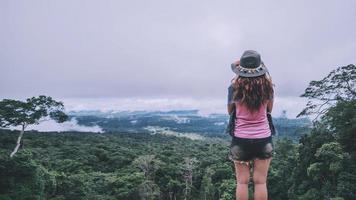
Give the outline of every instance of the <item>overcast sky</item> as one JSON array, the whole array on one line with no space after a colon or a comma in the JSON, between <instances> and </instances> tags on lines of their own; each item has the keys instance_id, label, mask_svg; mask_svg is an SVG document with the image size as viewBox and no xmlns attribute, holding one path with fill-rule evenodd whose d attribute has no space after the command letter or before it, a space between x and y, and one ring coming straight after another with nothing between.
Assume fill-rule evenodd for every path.
<instances>
[{"instance_id":1,"label":"overcast sky","mask_svg":"<svg viewBox=\"0 0 356 200\"><path fill-rule=\"evenodd\" d=\"M311 80L319 80L336 67L356 62L356 1L351 0L329 1L324 0L316 1L301 0L297 1L242 1L178 0L174 1L164 0L97 1L83 0L58 0L48 1L26 0L22 1L0 0L0 98L24 98L41 94L49 95L59 99L152 98L192 98L196 101L210 99L222 99L220 104L224 106L227 93L227 87L234 74L230 69L230 63L239 58L245 49L254 49L260 53L273 78L275 85L275 97L284 100L297 99ZM68 101L69 105L75 106L73 101ZM294 104L283 102L293 108Z\"/></svg>"}]
</instances>

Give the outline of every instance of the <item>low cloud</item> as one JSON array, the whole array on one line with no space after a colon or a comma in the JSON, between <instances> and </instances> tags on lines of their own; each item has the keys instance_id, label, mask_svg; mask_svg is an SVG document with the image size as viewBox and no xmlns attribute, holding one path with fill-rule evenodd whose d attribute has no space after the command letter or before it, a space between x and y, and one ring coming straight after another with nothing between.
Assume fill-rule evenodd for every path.
<instances>
[{"instance_id":1,"label":"low cloud","mask_svg":"<svg viewBox=\"0 0 356 200\"><path fill-rule=\"evenodd\" d=\"M67 131L89 132L95 132L100 133L105 132L98 125L92 126L87 126L79 125L76 120L77 119L73 118L69 121L67 121L63 123L56 123L55 121L51 120L45 121L41 123L38 125L29 125L26 130L34 130L46 132L51 131L56 131L60 132ZM10 129L14 129L19 130L22 128L18 127L10 127Z\"/></svg>"}]
</instances>

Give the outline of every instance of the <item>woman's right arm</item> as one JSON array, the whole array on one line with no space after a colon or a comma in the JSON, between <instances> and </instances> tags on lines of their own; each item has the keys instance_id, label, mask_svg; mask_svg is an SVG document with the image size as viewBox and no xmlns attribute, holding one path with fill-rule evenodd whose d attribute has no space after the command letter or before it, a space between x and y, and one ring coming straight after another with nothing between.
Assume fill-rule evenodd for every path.
<instances>
[{"instance_id":1,"label":"woman's right arm","mask_svg":"<svg viewBox=\"0 0 356 200\"><path fill-rule=\"evenodd\" d=\"M231 115L231 114L233 111L233 109L235 105L233 99L233 95L234 89L232 85L232 84L228 87L228 91L227 106L227 110L229 115Z\"/></svg>"}]
</instances>

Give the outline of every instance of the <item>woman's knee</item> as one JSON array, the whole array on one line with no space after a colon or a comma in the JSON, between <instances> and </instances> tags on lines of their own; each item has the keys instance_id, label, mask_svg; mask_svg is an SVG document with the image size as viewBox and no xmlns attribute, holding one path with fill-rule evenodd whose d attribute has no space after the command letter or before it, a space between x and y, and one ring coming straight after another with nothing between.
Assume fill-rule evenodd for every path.
<instances>
[{"instance_id":1,"label":"woman's knee","mask_svg":"<svg viewBox=\"0 0 356 200\"><path fill-rule=\"evenodd\" d=\"M238 184L248 184L250 179L250 176L249 175L245 175L237 174L236 176L236 180Z\"/></svg>"},{"instance_id":2,"label":"woman's knee","mask_svg":"<svg viewBox=\"0 0 356 200\"><path fill-rule=\"evenodd\" d=\"M265 184L267 180L267 179L266 175L258 173L254 173L253 176L253 180L254 184Z\"/></svg>"}]
</instances>

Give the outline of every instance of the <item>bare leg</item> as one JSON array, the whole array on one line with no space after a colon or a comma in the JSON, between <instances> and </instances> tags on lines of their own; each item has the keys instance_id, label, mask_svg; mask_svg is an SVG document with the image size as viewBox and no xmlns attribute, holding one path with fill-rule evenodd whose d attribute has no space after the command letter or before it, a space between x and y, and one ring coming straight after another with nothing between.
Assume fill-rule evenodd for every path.
<instances>
[{"instance_id":1,"label":"bare leg","mask_svg":"<svg viewBox=\"0 0 356 200\"><path fill-rule=\"evenodd\" d=\"M235 167L235 171L237 183L236 194L236 200L248 200L248 184L250 177L250 167L248 163L241 163L237 161L234 161Z\"/></svg>"},{"instance_id":2,"label":"bare leg","mask_svg":"<svg viewBox=\"0 0 356 200\"><path fill-rule=\"evenodd\" d=\"M267 188L266 184L268 171L269 166L272 158L264 159L259 159L258 158L254 159L253 181L254 183L254 200L267 200L268 198Z\"/></svg>"}]
</instances>

